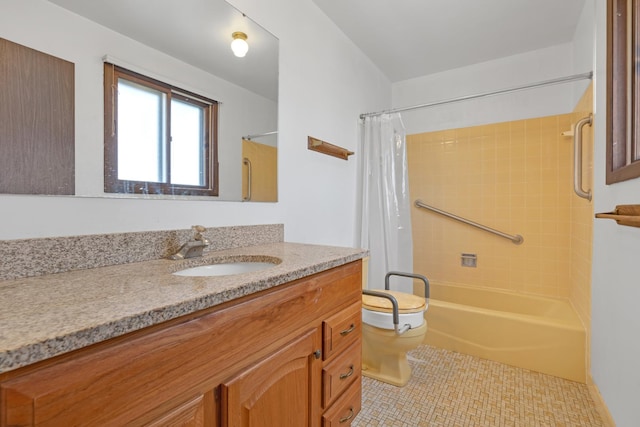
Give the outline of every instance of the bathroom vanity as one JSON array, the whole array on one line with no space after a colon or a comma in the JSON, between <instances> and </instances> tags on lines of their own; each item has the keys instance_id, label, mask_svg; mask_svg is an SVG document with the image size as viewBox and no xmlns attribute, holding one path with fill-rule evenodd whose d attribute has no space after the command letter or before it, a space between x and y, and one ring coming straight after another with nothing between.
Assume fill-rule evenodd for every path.
<instances>
[{"instance_id":1,"label":"bathroom vanity","mask_svg":"<svg viewBox=\"0 0 640 427\"><path fill-rule=\"evenodd\" d=\"M74 325L74 331L61 332L59 337L38 342L36 336L12 350L2 341L3 372L0 376L0 426L71 425L308 426L348 426L360 409L361 391L361 283L363 250L281 243L217 252L216 259L250 253L280 258L281 263L261 272L219 277L179 277L170 273L179 267L167 260L158 260L0 282L0 295L12 286L25 292L50 291L51 307L64 311L68 308L57 304L54 288L85 281L112 282L109 289L98 292L102 299L107 292L112 304L120 299L131 301L122 308L119 319L82 325ZM129 329L133 318L142 323L164 311L172 313L171 318L121 334L118 329ZM78 347L54 356L56 342ZM72 320L75 306L70 303L67 312L53 316ZM163 292L162 304L150 296ZM208 255L197 261L202 264L215 259ZM138 306L137 318L126 311ZM171 296L179 288L181 297ZM91 342L82 345L80 337ZM18 318L13 329L20 328Z\"/></svg>"}]
</instances>

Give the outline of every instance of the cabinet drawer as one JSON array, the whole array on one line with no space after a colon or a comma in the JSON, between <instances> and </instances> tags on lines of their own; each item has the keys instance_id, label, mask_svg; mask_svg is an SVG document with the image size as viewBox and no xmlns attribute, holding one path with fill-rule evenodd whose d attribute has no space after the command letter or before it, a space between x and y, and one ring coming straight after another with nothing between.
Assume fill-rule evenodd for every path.
<instances>
[{"instance_id":1,"label":"cabinet drawer","mask_svg":"<svg viewBox=\"0 0 640 427\"><path fill-rule=\"evenodd\" d=\"M361 340L357 340L356 343L352 344L348 349L338 356L325 367L322 372L323 392L323 408L326 408L342 394L345 389L355 381L360 381L361 371Z\"/></svg>"},{"instance_id":2,"label":"cabinet drawer","mask_svg":"<svg viewBox=\"0 0 640 427\"><path fill-rule=\"evenodd\" d=\"M352 384L341 398L336 401L325 413L322 418L322 427L341 427L350 426L354 419L361 410L361 386L360 379Z\"/></svg>"},{"instance_id":3,"label":"cabinet drawer","mask_svg":"<svg viewBox=\"0 0 640 427\"><path fill-rule=\"evenodd\" d=\"M360 338L362 333L361 322L361 302L360 300L346 309L329 318L323 322L323 343L324 347L323 356L323 360L327 360L333 355L338 353Z\"/></svg>"}]
</instances>

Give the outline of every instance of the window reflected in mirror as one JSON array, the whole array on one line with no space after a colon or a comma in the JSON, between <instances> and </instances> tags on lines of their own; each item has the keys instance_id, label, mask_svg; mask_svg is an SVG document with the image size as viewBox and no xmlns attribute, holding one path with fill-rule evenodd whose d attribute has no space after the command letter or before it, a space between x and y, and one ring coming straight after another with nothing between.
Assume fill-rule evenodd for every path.
<instances>
[{"instance_id":1,"label":"window reflected in mirror","mask_svg":"<svg viewBox=\"0 0 640 427\"><path fill-rule=\"evenodd\" d=\"M218 187L216 129L218 102L105 62L105 192L116 193L191 195L218 196Z\"/></svg>"}]
</instances>

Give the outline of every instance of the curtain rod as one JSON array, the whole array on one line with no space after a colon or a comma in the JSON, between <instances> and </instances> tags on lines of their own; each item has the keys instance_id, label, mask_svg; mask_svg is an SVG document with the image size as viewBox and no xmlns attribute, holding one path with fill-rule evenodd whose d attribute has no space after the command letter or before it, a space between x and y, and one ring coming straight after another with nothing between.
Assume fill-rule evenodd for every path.
<instances>
[{"instance_id":1,"label":"curtain rod","mask_svg":"<svg viewBox=\"0 0 640 427\"><path fill-rule=\"evenodd\" d=\"M451 103L480 98L493 96L508 93L520 91L534 88L559 84L586 79L592 79L593 75L593 71L585 73L577 74L539 82L525 85L487 92L464 96L407 107L403 107L376 112L366 113L360 115L360 119L363 119L367 117L378 116L385 114L406 111Z\"/></svg>"},{"instance_id":2,"label":"curtain rod","mask_svg":"<svg viewBox=\"0 0 640 427\"><path fill-rule=\"evenodd\" d=\"M250 140L253 138L257 138L259 137L273 135L278 133L278 131L270 131L272 132L268 132L257 134L247 135L242 137L242 139L249 140Z\"/></svg>"}]
</instances>

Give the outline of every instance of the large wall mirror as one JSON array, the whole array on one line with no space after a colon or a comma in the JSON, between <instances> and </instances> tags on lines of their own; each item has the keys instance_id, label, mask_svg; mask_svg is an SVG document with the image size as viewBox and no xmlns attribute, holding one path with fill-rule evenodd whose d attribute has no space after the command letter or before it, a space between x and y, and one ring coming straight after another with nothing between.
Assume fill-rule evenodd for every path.
<instances>
[{"instance_id":1,"label":"large wall mirror","mask_svg":"<svg viewBox=\"0 0 640 427\"><path fill-rule=\"evenodd\" d=\"M14 43L62 62L60 67L72 66L72 146L64 155L71 155L71 191L63 194L90 197L116 197L181 198L234 201L277 201L278 39L223 0L24 0L7 5L0 20L0 36L10 47ZM161 195L154 191L105 191L105 178L110 172L105 167L105 144L112 115L106 104L105 63L165 84L174 89L176 99L185 94L196 94L202 99L214 101L216 118L206 132L215 132L216 154L209 157L216 175L212 195L200 196L177 192ZM28 181L16 167L10 177L12 182L28 183L25 188L14 186L1 192L9 194L47 194L46 190L30 190ZM244 57L235 56L230 47L234 33L242 33L250 48ZM63 163L48 155L37 163L52 179ZM16 152L15 134L0 134L0 152ZM11 105L4 105L0 110L12 119ZM19 149L21 155L28 161L29 149ZM58 139L70 139L67 131L59 133ZM50 99L43 102L55 109L58 105ZM47 131L35 138L46 139ZM27 116L25 122L38 121ZM1 56L9 49L0 49ZM140 156L150 156L147 151Z\"/></svg>"}]
</instances>

